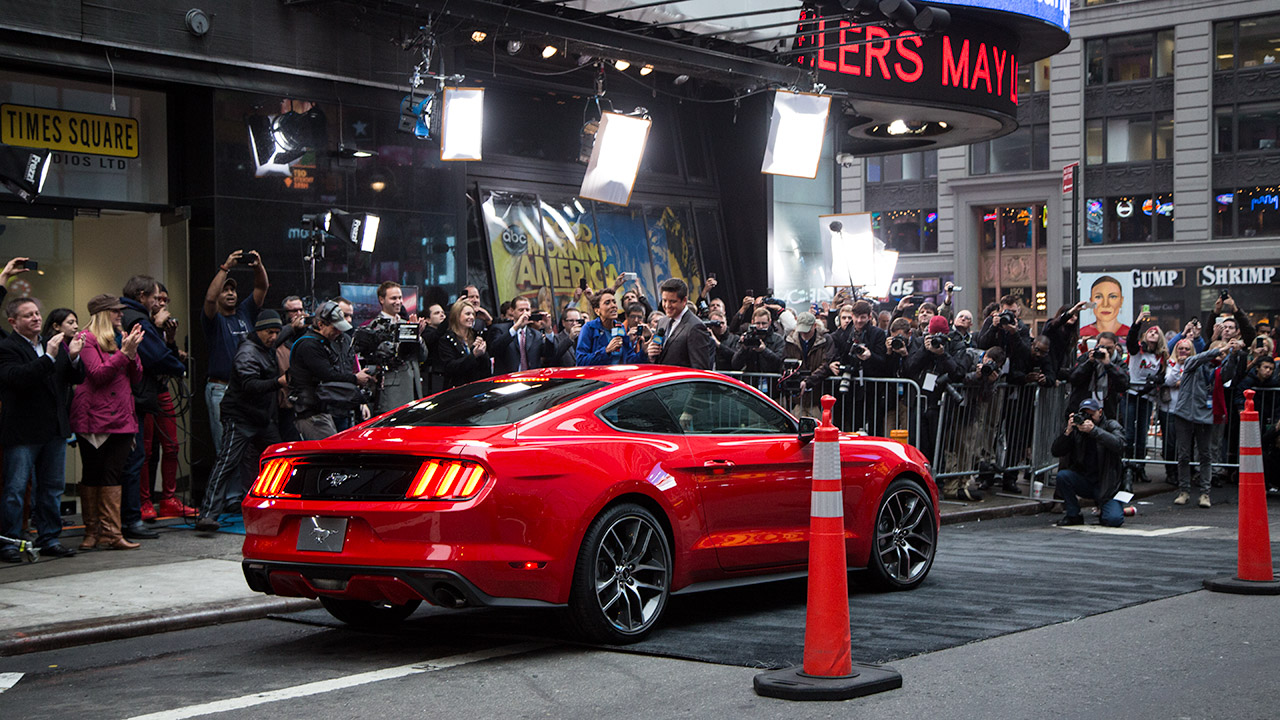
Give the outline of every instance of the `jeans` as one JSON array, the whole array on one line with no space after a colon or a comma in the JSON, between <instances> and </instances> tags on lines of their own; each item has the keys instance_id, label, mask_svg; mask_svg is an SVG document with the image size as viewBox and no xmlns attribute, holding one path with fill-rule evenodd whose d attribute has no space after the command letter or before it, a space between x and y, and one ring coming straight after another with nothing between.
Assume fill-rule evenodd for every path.
<instances>
[{"instance_id":1,"label":"jeans","mask_svg":"<svg viewBox=\"0 0 1280 720\"><path fill-rule=\"evenodd\" d=\"M0 516L0 534L12 538L20 538L24 498L29 482L34 479L35 487L31 517L37 532L36 546L42 548L55 544L62 528L60 512L60 503L65 485L65 464L67 445L65 438L58 437L41 444L9 446L4 448L3 457L4 486L2 512Z\"/></svg>"},{"instance_id":2,"label":"jeans","mask_svg":"<svg viewBox=\"0 0 1280 720\"><path fill-rule=\"evenodd\" d=\"M125 464L120 483L122 491L121 506L121 518L122 526L127 527L141 521L141 476L146 454L144 444L144 432L143 417L138 416L138 429L136 433L132 449Z\"/></svg>"},{"instance_id":3,"label":"jeans","mask_svg":"<svg viewBox=\"0 0 1280 720\"><path fill-rule=\"evenodd\" d=\"M1184 492L1190 492L1191 462L1193 447L1198 452L1200 464L1200 475L1199 482L1201 493L1206 493L1210 491L1212 475L1212 450L1210 438L1215 427L1223 427L1218 425L1191 422L1179 416L1174 416L1177 436L1178 464L1177 468L1179 489Z\"/></svg>"},{"instance_id":4,"label":"jeans","mask_svg":"<svg viewBox=\"0 0 1280 720\"><path fill-rule=\"evenodd\" d=\"M227 384L209 381L205 384L205 398L208 409L208 415L215 454L220 454L223 432L220 405L227 390Z\"/></svg>"},{"instance_id":5,"label":"jeans","mask_svg":"<svg viewBox=\"0 0 1280 720\"><path fill-rule=\"evenodd\" d=\"M248 461L255 463L263 450L268 446L281 441L275 426L257 427L241 421L229 418L224 425L223 448L211 473L200 510L200 517L214 518L227 507L227 497L241 494L242 464Z\"/></svg>"},{"instance_id":6,"label":"jeans","mask_svg":"<svg viewBox=\"0 0 1280 720\"><path fill-rule=\"evenodd\" d=\"M1080 517L1082 514L1078 497L1092 497L1100 508L1100 524L1110 527L1120 527L1123 523L1123 505L1113 498L1103 503L1097 496L1097 485L1094 479L1072 470L1059 470L1056 477L1056 484L1063 501L1065 515L1069 517Z\"/></svg>"}]
</instances>

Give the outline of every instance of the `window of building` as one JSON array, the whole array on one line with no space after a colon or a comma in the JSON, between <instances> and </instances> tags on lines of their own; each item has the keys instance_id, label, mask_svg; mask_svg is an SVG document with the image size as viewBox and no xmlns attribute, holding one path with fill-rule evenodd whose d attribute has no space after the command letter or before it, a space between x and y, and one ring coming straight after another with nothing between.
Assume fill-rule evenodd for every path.
<instances>
[{"instance_id":1,"label":"window of building","mask_svg":"<svg viewBox=\"0 0 1280 720\"><path fill-rule=\"evenodd\" d=\"M1173 240L1174 203L1172 193L1160 193L1151 197L1123 196L1114 196L1106 198L1089 198L1086 202L1086 239L1091 244L1125 244Z\"/></svg>"},{"instance_id":2,"label":"window of building","mask_svg":"<svg viewBox=\"0 0 1280 720\"><path fill-rule=\"evenodd\" d=\"M1168 112L1150 115L1087 120L1085 130L1086 164L1150 162L1154 160L1164 160L1172 157L1173 141L1173 118Z\"/></svg>"},{"instance_id":3,"label":"window of building","mask_svg":"<svg viewBox=\"0 0 1280 720\"><path fill-rule=\"evenodd\" d=\"M1271 15L1234 21L1216 23L1215 28L1215 46L1216 68L1222 70L1259 67L1276 63L1280 53L1280 15Z\"/></svg>"},{"instance_id":4,"label":"window of building","mask_svg":"<svg viewBox=\"0 0 1280 720\"><path fill-rule=\"evenodd\" d=\"M1018 74L1018 95L1027 95L1038 92L1045 92L1049 90L1050 78L1050 60L1046 58L1035 62L1031 64L1019 65Z\"/></svg>"},{"instance_id":5,"label":"window of building","mask_svg":"<svg viewBox=\"0 0 1280 720\"><path fill-rule=\"evenodd\" d=\"M874 236L885 243L887 249L907 254L937 253L937 209L921 209L919 210L897 210L872 213L872 228Z\"/></svg>"},{"instance_id":6,"label":"window of building","mask_svg":"<svg viewBox=\"0 0 1280 720\"><path fill-rule=\"evenodd\" d=\"M970 162L971 174L978 175L1013 172L1022 172L1049 169L1049 128L1048 123L1021 127L1013 133L993 140L976 143L970 146Z\"/></svg>"},{"instance_id":7,"label":"window of building","mask_svg":"<svg viewBox=\"0 0 1280 720\"><path fill-rule=\"evenodd\" d=\"M914 181L937 177L937 150L902 153L892 155L870 157L865 160L867 183L887 182Z\"/></svg>"},{"instance_id":8,"label":"window of building","mask_svg":"<svg viewBox=\"0 0 1280 720\"><path fill-rule=\"evenodd\" d=\"M1215 108L1215 122L1218 153L1244 152L1276 150L1280 144L1280 102L1261 103Z\"/></svg>"},{"instance_id":9,"label":"window of building","mask_svg":"<svg viewBox=\"0 0 1280 720\"><path fill-rule=\"evenodd\" d=\"M1086 42L1086 81L1088 85L1149 81L1153 78L1166 77L1173 75L1174 34L1172 29L1158 31L1093 39Z\"/></svg>"},{"instance_id":10,"label":"window of building","mask_svg":"<svg viewBox=\"0 0 1280 720\"><path fill-rule=\"evenodd\" d=\"M1215 190L1212 199L1214 210L1214 237L1251 237L1280 235L1280 186L1256 186L1249 188Z\"/></svg>"}]
</instances>

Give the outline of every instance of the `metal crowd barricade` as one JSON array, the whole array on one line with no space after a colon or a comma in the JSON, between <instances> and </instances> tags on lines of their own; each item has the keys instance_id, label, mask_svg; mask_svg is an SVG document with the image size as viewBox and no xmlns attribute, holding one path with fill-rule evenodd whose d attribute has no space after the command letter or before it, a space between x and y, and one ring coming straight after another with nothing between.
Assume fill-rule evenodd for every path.
<instances>
[{"instance_id":1,"label":"metal crowd barricade","mask_svg":"<svg viewBox=\"0 0 1280 720\"><path fill-rule=\"evenodd\" d=\"M1019 487L1018 494L1030 495L1032 479L1057 465L1048 450L1055 436L1049 428L1060 425L1053 416L1064 417L1065 396L1060 388L1045 388L998 383L993 386L959 386L942 395L933 452L934 477L938 479L977 476L993 484L1023 476L1027 479L1025 488Z\"/></svg>"},{"instance_id":2,"label":"metal crowd barricade","mask_svg":"<svg viewBox=\"0 0 1280 720\"><path fill-rule=\"evenodd\" d=\"M807 389L801 396L795 384L783 384L781 375L775 374L720 371L725 375L754 387L797 416L821 417L820 397L828 393L837 398L831 421L843 432L860 432L879 437L893 437L905 431L905 442L921 448L922 403L925 397L917 383L910 379L896 378L855 378L850 381L848 392L840 392L840 377L828 378L820 388Z\"/></svg>"},{"instance_id":3,"label":"metal crowd barricade","mask_svg":"<svg viewBox=\"0 0 1280 720\"><path fill-rule=\"evenodd\" d=\"M1058 460L1051 450L1054 440L1061 434L1065 427L1068 410L1069 387L1063 383L1053 388L1036 388L1031 463L1032 467L1031 476L1033 481L1044 475L1046 479L1046 486L1049 474L1058 468Z\"/></svg>"}]
</instances>

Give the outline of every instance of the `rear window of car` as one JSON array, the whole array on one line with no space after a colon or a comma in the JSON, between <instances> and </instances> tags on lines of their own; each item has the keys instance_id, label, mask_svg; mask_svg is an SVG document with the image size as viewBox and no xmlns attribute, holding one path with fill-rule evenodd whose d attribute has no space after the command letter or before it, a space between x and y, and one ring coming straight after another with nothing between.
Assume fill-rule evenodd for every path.
<instances>
[{"instance_id":1,"label":"rear window of car","mask_svg":"<svg viewBox=\"0 0 1280 720\"><path fill-rule=\"evenodd\" d=\"M601 381L570 378L553 379L481 381L461 386L412 403L373 423L370 427L415 426L444 426L467 427L496 426L512 424L604 387L607 383Z\"/></svg>"}]
</instances>

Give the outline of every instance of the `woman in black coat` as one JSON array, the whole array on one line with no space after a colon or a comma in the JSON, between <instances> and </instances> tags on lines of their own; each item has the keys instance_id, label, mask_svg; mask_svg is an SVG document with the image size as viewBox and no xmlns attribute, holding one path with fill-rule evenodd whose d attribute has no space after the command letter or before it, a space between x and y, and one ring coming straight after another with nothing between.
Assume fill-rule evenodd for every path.
<instances>
[{"instance_id":1,"label":"woman in black coat","mask_svg":"<svg viewBox=\"0 0 1280 720\"><path fill-rule=\"evenodd\" d=\"M464 299L460 299L451 308L447 321L448 329L439 336L437 343L437 364L444 377L445 388L451 388L491 376L492 364L488 356L485 340L477 335L472 327L475 319L475 309Z\"/></svg>"}]
</instances>

